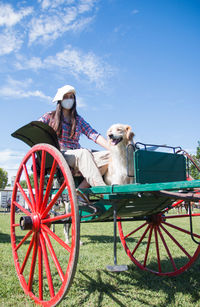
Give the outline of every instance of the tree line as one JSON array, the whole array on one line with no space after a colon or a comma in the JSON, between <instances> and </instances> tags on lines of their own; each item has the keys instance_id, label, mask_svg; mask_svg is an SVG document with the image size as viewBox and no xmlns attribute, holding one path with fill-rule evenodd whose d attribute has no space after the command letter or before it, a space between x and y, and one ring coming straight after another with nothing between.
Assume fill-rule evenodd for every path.
<instances>
[{"instance_id":1,"label":"tree line","mask_svg":"<svg viewBox=\"0 0 200 307\"><path fill-rule=\"evenodd\" d=\"M191 175L193 179L200 179L200 173L196 167L195 168L194 164L190 163L189 167L190 169L190 175ZM196 154L192 155L191 155L194 161L200 169L200 141L198 141L198 145L196 149Z\"/></svg>"}]
</instances>

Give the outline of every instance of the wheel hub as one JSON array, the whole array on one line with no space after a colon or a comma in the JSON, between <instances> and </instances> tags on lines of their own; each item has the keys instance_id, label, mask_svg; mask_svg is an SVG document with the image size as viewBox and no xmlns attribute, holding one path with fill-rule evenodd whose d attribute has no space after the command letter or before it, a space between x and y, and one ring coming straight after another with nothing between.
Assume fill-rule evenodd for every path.
<instances>
[{"instance_id":1,"label":"wheel hub","mask_svg":"<svg viewBox=\"0 0 200 307\"><path fill-rule=\"evenodd\" d=\"M155 214L157 215L153 215L149 217L148 218L147 220L149 224L156 226L159 226L164 219L164 216L160 214Z\"/></svg>"},{"instance_id":2,"label":"wheel hub","mask_svg":"<svg viewBox=\"0 0 200 307\"><path fill-rule=\"evenodd\" d=\"M32 230L36 232L38 232L40 229L40 220L41 220L39 216L40 215L35 214L31 216L24 216L20 218L20 226L21 230Z\"/></svg>"}]
</instances>

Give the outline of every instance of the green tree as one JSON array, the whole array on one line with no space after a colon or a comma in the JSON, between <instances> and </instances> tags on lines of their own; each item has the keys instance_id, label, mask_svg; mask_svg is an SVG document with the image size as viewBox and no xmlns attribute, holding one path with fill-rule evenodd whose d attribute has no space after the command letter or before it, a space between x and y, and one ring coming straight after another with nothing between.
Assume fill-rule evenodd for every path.
<instances>
[{"instance_id":1,"label":"green tree","mask_svg":"<svg viewBox=\"0 0 200 307\"><path fill-rule=\"evenodd\" d=\"M26 180L22 180L21 179L20 184L22 187L23 188L28 188ZM34 189L34 182L33 175L32 173L29 177L32 189L33 187Z\"/></svg>"},{"instance_id":2,"label":"green tree","mask_svg":"<svg viewBox=\"0 0 200 307\"><path fill-rule=\"evenodd\" d=\"M193 163L190 163L190 175L195 179L200 179L200 173ZM200 169L200 141L198 141L198 145L196 150L196 154L194 155L192 155L192 157L194 161Z\"/></svg>"},{"instance_id":3,"label":"green tree","mask_svg":"<svg viewBox=\"0 0 200 307\"><path fill-rule=\"evenodd\" d=\"M0 188L3 189L5 188L8 181L8 173L4 170L1 168L0 169Z\"/></svg>"}]
</instances>

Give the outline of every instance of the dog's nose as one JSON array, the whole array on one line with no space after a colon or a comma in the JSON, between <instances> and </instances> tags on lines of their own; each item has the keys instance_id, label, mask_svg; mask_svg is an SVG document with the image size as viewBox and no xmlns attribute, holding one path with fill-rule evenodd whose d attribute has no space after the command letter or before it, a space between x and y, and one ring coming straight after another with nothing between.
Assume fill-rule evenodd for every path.
<instances>
[{"instance_id":1,"label":"dog's nose","mask_svg":"<svg viewBox=\"0 0 200 307\"><path fill-rule=\"evenodd\" d=\"M114 135L113 137L113 134L109 134L109 138L112 139L113 139Z\"/></svg>"}]
</instances>

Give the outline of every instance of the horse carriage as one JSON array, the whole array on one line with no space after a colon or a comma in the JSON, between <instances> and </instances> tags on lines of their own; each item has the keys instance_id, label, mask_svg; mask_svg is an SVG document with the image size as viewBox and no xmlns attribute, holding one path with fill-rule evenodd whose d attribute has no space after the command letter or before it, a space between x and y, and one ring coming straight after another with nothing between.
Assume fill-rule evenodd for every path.
<instances>
[{"instance_id":1,"label":"horse carriage","mask_svg":"<svg viewBox=\"0 0 200 307\"><path fill-rule=\"evenodd\" d=\"M52 128L41 122L35 121L17 130L11 135L21 140L31 147L23 159L19 167L14 184L11 207L11 240L13 256L17 274L24 292L38 304L45 306L55 306L59 304L68 291L74 278L78 260L80 243L80 223L113 222L114 228L113 240L114 250L114 264L106 268L111 271L120 271L127 270L127 265L117 265L117 225L119 232L120 239L126 253L131 261L142 270L162 276L175 276L182 273L190 267L198 257L200 253L200 230L197 221L200 213L189 210L188 214L177 214L174 208L182 201L187 202L190 209L190 202L199 201L200 180L187 180L189 173L189 159L187 154L179 147L162 146L160 151L150 151L148 146L140 143L135 146L131 144L127 146L127 172L128 176L134 176L134 183L126 185L116 185L91 187L80 191L87 195L90 201L88 205L81 205L77 200L76 186L82 178L78 177L73 177L70 169L59 148L57 137ZM52 214L52 208L57 202L69 205L70 209L67 213L64 205L60 207L60 212L56 216ZM70 243L66 243L63 233L63 225L71 225L70 230L71 237ZM16 197L20 191L28 207L27 210L18 203ZM29 193L29 198L26 194L21 184L22 179L26 181ZM51 231L51 225L56 225L56 232ZM31 185L31 175L34 179Z\"/></svg>"}]
</instances>

